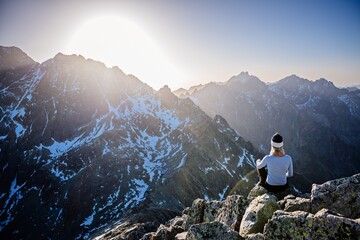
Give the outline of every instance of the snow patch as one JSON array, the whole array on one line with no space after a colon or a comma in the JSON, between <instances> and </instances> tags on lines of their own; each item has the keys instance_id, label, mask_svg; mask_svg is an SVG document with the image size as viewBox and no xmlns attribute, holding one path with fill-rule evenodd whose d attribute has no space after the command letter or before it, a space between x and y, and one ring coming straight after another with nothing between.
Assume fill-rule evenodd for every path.
<instances>
[{"instance_id":1,"label":"snow patch","mask_svg":"<svg viewBox=\"0 0 360 240\"><path fill-rule=\"evenodd\" d=\"M221 161L216 160L219 164L223 170L226 170L228 174L232 177L233 177L233 176L226 166L220 162Z\"/></svg>"},{"instance_id":2,"label":"snow patch","mask_svg":"<svg viewBox=\"0 0 360 240\"><path fill-rule=\"evenodd\" d=\"M210 201L210 197L209 199L208 194L207 196L205 193L204 198L208 203Z\"/></svg>"},{"instance_id":3,"label":"snow patch","mask_svg":"<svg viewBox=\"0 0 360 240\"><path fill-rule=\"evenodd\" d=\"M5 136L0 136L0 141L2 141L6 139L8 135L3 135Z\"/></svg>"},{"instance_id":4,"label":"snow patch","mask_svg":"<svg viewBox=\"0 0 360 240\"><path fill-rule=\"evenodd\" d=\"M66 140L63 142L59 142L52 138L53 142L53 144L49 146L43 146L43 148L48 149L50 152L50 157L54 158L55 159L63 155L63 154L80 145L81 144L77 143L80 138L81 137L78 137L72 140Z\"/></svg>"},{"instance_id":5,"label":"snow patch","mask_svg":"<svg viewBox=\"0 0 360 240\"><path fill-rule=\"evenodd\" d=\"M237 167L242 167L243 166L243 162L246 156L245 155L245 151L242 156L239 156L239 161L237 165Z\"/></svg>"},{"instance_id":6,"label":"snow patch","mask_svg":"<svg viewBox=\"0 0 360 240\"><path fill-rule=\"evenodd\" d=\"M223 192L218 194L220 201L224 200L225 194L229 187L229 185L223 189Z\"/></svg>"},{"instance_id":7,"label":"snow patch","mask_svg":"<svg viewBox=\"0 0 360 240\"><path fill-rule=\"evenodd\" d=\"M178 169L184 166L186 161L187 154L185 154L181 160L179 164L176 168L177 169Z\"/></svg>"},{"instance_id":8,"label":"snow patch","mask_svg":"<svg viewBox=\"0 0 360 240\"><path fill-rule=\"evenodd\" d=\"M93 212L90 216L86 218L82 224L79 225L81 226L88 226L92 224L94 217L96 213L97 212Z\"/></svg>"},{"instance_id":9,"label":"snow patch","mask_svg":"<svg viewBox=\"0 0 360 240\"><path fill-rule=\"evenodd\" d=\"M20 117L24 117L25 115L25 108L23 107L19 109L15 109L11 112L10 117L13 119L18 116Z\"/></svg>"},{"instance_id":10,"label":"snow patch","mask_svg":"<svg viewBox=\"0 0 360 240\"><path fill-rule=\"evenodd\" d=\"M119 196L120 192L120 187L118 187L116 191L112 194L109 195L107 199L107 203L102 207L98 209L98 213L99 212L103 210L107 207L114 205L114 204L116 200Z\"/></svg>"},{"instance_id":11,"label":"snow patch","mask_svg":"<svg viewBox=\"0 0 360 240\"><path fill-rule=\"evenodd\" d=\"M249 182L249 179L246 177L242 177L242 180L246 181L244 182Z\"/></svg>"},{"instance_id":12,"label":"snow patch","mask_svg":"<svg viewBox=\"0 0 360 240\"><path fill-rule=\"evenodd\" d=\"M61 181L65 181L70 179L76 175L76 173L66 175L63 171L59 170L59 168L54 166L53 166L50 171L53 174L57 177L61 179ZM82 170L81 168L80 172Z\"/></svg>"},{"instance_id":13,"label":"snow patch","mask_svg":"<svg viewBox=\"0 0 360 240\"><path fill-rule=\"evenodd\" d=\"M253 155L249 153L247 149L243 149L243 153L240 157L239 155L239 161L237 165L237 167L242 167L243 165L243 161L246 160L246 161L250 166L255 167L256 167L256 163L255 159Z\"/></svg>"},{"instance_id":14,"label":"snow patch","mask_svg":"<svg viewBox=\"0 0 360 240\"><path fill-rule=\"evenodd\" d=\"M63 209L61 208L55 221L55 224L57 224L60 219Z\"/></svg>"},{"instance_id":15,"label":"snow patch","mask_svg":"<svg viewBox=\"0 0 360 240\"><path fill-rule=\"evenodd\" d=\"M301 110L301 109L310 108L316 106L320 100L320 97L316 96L310 96L308 100L304 103L300 104L296 104L296 107Z\"/></svg>"},{"instance_id":16,"label":"snow patch","mask_svg":"<svg viewBox=\"0 0 360 240\"><path fill-rule=\"evenodd\" d=\"M228 164L229 160L230 162L230 157L225 157L224 159L224 163L227 164Z\"/></svg>"},{"instance_id":17,"label":"snow patch","mask_svg":"<svg viewBox=\"0 0 360 240\"><path fill-rule=\"evenodd\" d=\"M359 116L360 114L360 110L356 103L353 101L352 100L348 95L340 95L342 96L338 96L338 99L344 103L348 108L351 114L351 115L355 116Z\"/></svg>"},{"instance_id":18,"label":"snow patch","mask_svg":"<svg viewBox=\"0 0 360 240\"><path fill-rule=\"evenodd\" d=\"M145 199L145 194L149 187L144 181L145 180L138 179L134 179L130 182L136 186L132 188L130 188L131 190L126 194L126 198L125 198L127 202L124 204L124 208L128 208L130 206L135 206Z\"/></svg>"},{"instance_id":19,"label":"snow patch","mask_svg":"<svg viewBox=\"0 0 360 240\"><path fill-rule=\"evenodd\" d=\"M211 167L208 167L204 169L204 173L207 174L210 172L213 172L215 170Z\"/></svg>"},{"instance_id":20,"label":"snow patch","mask_svg":"<svg viewBox=\"0 0 360 240\"><path fill-rule=\"evenodd\" d=\"M17 178L16 176L12 182L8 195L8 198L5 203L0 213L0 218L5 220L0 222L0 231L10 223L14 218L11 213L12 210L18 203L23 197L20 190L26 183L26 182L21 185L17 185Z\"/></svg>"},{"instance_id":21,"label":"snow patch","mask_svg":"<svg viewBox=\"0 0 360 240\"><path fill-rule=\"evenodd\" d=\"M25 134L26 130L27 129L23 127L23 125L18 122L14 120L13 121L13 122L16 126L15 125L16 139L17 137L16 141L16 143L18 138L23 136Z\"/></svg>"}]
</instances>

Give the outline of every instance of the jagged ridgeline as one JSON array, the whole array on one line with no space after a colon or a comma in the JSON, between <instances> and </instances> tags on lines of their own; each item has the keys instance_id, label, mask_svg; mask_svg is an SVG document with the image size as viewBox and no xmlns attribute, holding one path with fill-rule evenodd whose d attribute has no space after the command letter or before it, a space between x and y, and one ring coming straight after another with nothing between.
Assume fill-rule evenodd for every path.
<instances>
[{"instance_id":1,"label":"jagged ridgeline","mask_svg":"<svg viewBox=\"0 0 360 240\"><path fill-rule=\"evenodd\" d=\"M198 198L223 200L240 180L242 186L236 190L247 194L257 179L250 172L254 170L254 162L259 156L252 146L236 134L221 116L209 117L189 99L178 99L166 86L157 92L133 76L124 74L118 67L107 68L104 64L78 56L67 56L60 54L41 64L35 62L18 48L0 47L0 54L0 148L0 239L82 239L122 218L125 213L143 212L154 217L153 221L168 219Z\"/></svg>"},{"instance_id":2,"label":"jagged ridgeline","mask_svg":"<svg viewBox=\"0 0 360 240\"><path fill-rule=\"evenodd\" d=\"M278 130L284 138L285 151L291 155L294 162L295 177L291 180L301 191L309 191L312 183L320 183L332 179L352 175L360 172L360 90L350 91L346 89L337 88L332 82L322 79L311 81L293 75L285 78L275 83L267 84L256 77L245 72L233 77L229 81L221 83L212 83L193 87L188 90L175 91L176 94L182 97L189 97L203 110L210 116L218 114L224 117L233 129L237 131L243 138L250 142L265 155L270 151L270 137Z\"/></svg>"}]
</instances>

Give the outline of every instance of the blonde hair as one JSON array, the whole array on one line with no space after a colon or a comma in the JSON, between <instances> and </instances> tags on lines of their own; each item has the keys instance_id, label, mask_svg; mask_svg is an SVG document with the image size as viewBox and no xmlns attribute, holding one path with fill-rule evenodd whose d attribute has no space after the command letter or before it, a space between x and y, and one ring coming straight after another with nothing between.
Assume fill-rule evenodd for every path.
<instances>
[{"instance_id":1,"label":"blonde hair","mask_svg":"<svg viewBox=\"0 0 360 240\"><path fill-rule=\"evenodd\" d=\"M270 155L276 156L277 157L281 157L285 156L285 151L283 147L278 148L274 147L271 147Z\"/></svg>"}]
</instances>

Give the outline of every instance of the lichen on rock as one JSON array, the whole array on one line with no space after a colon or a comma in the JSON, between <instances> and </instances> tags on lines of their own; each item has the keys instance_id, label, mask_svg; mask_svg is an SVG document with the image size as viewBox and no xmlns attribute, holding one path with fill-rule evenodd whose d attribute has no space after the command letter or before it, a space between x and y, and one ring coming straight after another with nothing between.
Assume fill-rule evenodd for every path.
<instances>
[{"instance_id":1,"label":"lichen on rock","mask_svg":"<svg viewBox=\"0 0 360 240\"><path fill-rule=\"evenodd\" d=\"M223 201L218 201L214 200L212 201L206 202L204 210L204 214L203 221L206 222L211 222L215 220L222 206Z\"/></svg>"},{"instance_id":2,"label":"lichen on rock","mask_svg":"<svg viewBox=\"0 0 360 240\"><path fill-rule=\"evenodd\" d=\"M200 199L201 198L194 200L194 201L190 209L188 210L187 214L187 218L185 224L185 229L189 229L190 226L194 224L197 224L203 222L204 212L204 210L206 202L204 199Z\"/></svg>"},{"instance_id":3,"label":"lichen on rock","mask_svg":"<svg viewBox=\"0 0 360 240\"><path fill-rule=\"evenodd\" d=\"M192 225L189 230L186 237L186 240L197 240L201 239L216 240L240 240L240 236L237 232L233 230L228 226L218 221L213 221L215 222L204 223Z\"/></svg>"},{"instance_id":4,"label":"lichen on rock","mask_svg":"<svg viewBox=\"0 0 360 240\"><path fill-rule=\"evenodd\" d=\"M360 235L360 225L357 221L339 216L326 209L323 209L314 215L303 211L287 212L280 210L276 211L270 221L265 225L264 234L265 239L350 239L359 239Z\"/></svg>"},{"instance_id":5,"label":"lichen on rock","mask_svg":"<svg viewBox=\"0 0 360 240\"><path fill-rule=\"evenodd\" d=\"M347 217L355 219L360 217L360 174L357 174L350 177L337 179L326 182L320 185L313 184L311 192L311 209L313 213L318 211L323 208L327 208L333 211L341 214Z\"/></svg>"},{"instance_id":6,"label":"lichen on rock","mask_svg":"<svg viewBox=\"0 0 360 240\"><path fill-rule=\"evenodd\" d=\"M242 219L240 227L240 234L243 238L252 233L258 233L262 232L265 224L272 216L274 212L280 208L277 202L277 198L273 195L269 194L264 194L256 198L250 203Z\"/></svg>"},{"instance_id":7,"label":"lichen on rock","mask_svg":"<svg viewBox=\"0 0 360 240\"><path fill-rule=\"evenodd\" d=\"M242 196L240 195L232 195L230 196L229 196L223 201L222 208L220 209L216 218L216 220L225 224L231 227L233 230L238 231L240 226L241 220L245 212L246 208L248 204L248 200Z\"/></svg>"},{"instance_id":8,"label":"lichen on rock","mask_svg":"<svg viewBox=\"0 0 360 240\"><path fill-rule=\"evenodd\" d=\"M191 206L183 211L181 216L177 216L154 230L154 225L123 223L115 229L103 235L101 239L140 239L139 236L143 236L140 240L161 240L226 239L244 239L253 240L278 239L360 239L360 215L359 192L360 173L351 177L330 181L323 184L313 186L311 198L305 195L296 196L291 194L278 201L277 195L267 193L259 195L263 190L260 186L255 186L248 198L238 195L230 195L223 201L196 199Z\"/></svg>"}]
</instances>

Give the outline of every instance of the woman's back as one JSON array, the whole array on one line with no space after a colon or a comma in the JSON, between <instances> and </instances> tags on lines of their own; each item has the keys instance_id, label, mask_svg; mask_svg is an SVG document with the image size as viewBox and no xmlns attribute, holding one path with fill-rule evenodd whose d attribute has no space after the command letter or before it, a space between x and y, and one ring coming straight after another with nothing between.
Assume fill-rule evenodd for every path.
<instances>
[{"instance_id":1,"label":"woman's back","mask_svg":"<svg viewBox=\"0 0 360 240\"><path fill-rule=\"evenodd\" d=\"M279 157L272 155L267 155L263 160L261 165L267 166L268 173L267 180L268 184L273 185L285 185L287 182L287 177L291 177L293 174L292 158L288 155L284 155L286 156Z\"/></svg>"}]
</instances>

